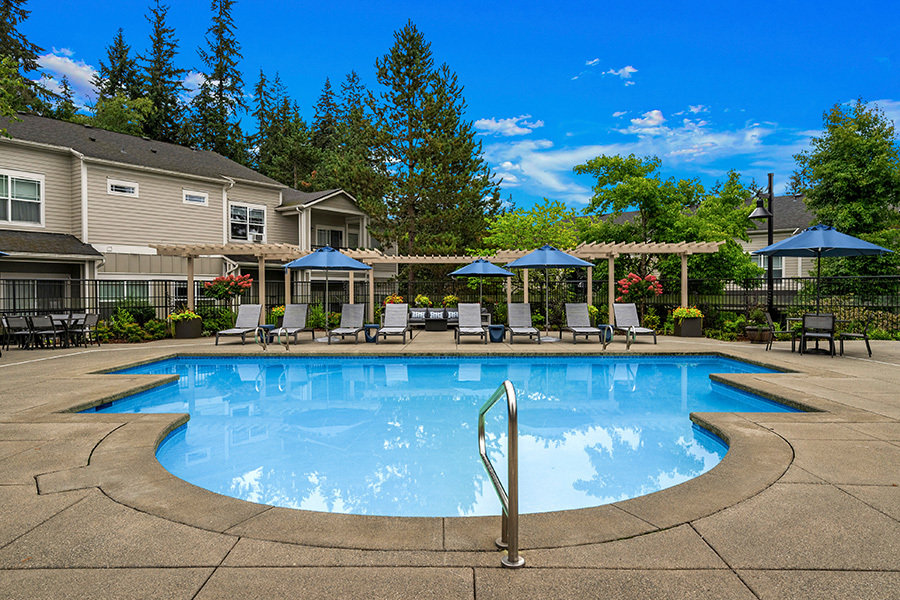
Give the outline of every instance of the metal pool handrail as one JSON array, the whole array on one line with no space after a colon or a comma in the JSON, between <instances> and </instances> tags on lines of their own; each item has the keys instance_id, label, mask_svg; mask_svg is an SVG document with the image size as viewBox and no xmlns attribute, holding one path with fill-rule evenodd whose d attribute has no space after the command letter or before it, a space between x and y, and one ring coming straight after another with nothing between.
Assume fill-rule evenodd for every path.
<instances>
[{"instance_id":1,"label":"metal pool handrail","mask_svg":"<svg viewBox=\"0 0 900 600\"><path fill-rule=\"evenodd\" d=\"M518 553L518 458L517 405L515 391L511 381L505 380L479 410L478 431L479 455L503 506L501 538L496 540L497 547L508 548L507 555L500 560L503 566L511 568L523 567L525 560ZM499 479L486 452L485 433L485 415L504 394L507 400L508 414L508 478L509 492L507 493Z\"/></svg>"}]
</instances>

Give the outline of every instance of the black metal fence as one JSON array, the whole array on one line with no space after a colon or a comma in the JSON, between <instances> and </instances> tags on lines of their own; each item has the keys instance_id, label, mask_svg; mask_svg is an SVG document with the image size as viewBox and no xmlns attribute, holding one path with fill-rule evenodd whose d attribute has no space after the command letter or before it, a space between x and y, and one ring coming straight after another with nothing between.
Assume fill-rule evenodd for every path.
<instances>
[{"instance_id":1,"label":"black metal fence","mask_svg":"<svg viewBox=\"0 0 900 600\"><path fill-rule=\"evenodd\" d=\"M143 316L162 319L187 303L187 282L168 280L78 280L4 279L0 282L0 314L27 315L60 312L93 312L107 319L119 306L142 311ZM890 331L900 331L900 276L879 277L829 277L825 278L803 277L774 279L772 302L776 319L815 310L817 305L827 311L865 309L875 315L874 326ZM451 279L439 281L395 281L374 283L374 301L379 307L389 295L398 294L412 305L417 295L426 295L434 306L440 306L444 296L454 295L462 302L482 302L490 307L501 306L507 301L505 279L484 278L481 295L477 279ZM707 311L745 313L757 306L768 306L768 292L765 280L748 281L693 279L688 281L689 303ZM585 279L551 280L549 288L539 273L531 278L528 299L535 313L543 314L545 302L550 305L551 323L562 322L565 302L587 302L588 283ZM342 304L350 301L350 283L345 280L330 280L326 297L324 281L293 283L292 301L327 305L329 311L339 311ZM664 293L648 302L663 319L668 311L680 304L680 281L662 280ZM267 281L264 302L268 309L285 303L284 281ZM203 282L195 282L195 304L197 308L228 307L230 303L203 296ZM594 305L604 311L607 304L607 281L592 280ZM354 282L353 298L356 303L367 303L369 299L369 282L364 279ZM511 302L524 302L524 284L517 276L512 281ZM255 286L239 300L243 303L259 303L259 288Z\"/></svg>"}]
</instances>

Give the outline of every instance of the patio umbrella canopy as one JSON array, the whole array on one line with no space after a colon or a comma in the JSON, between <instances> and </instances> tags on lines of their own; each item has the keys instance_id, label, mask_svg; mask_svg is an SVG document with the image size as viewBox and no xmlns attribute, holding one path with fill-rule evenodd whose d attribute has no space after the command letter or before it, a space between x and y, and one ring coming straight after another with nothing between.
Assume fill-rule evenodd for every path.
<instances>
[{"instance_id":1,"label":"patio umbrella canopy","mask_svg":"<svg viewBox=\"0 0 900 600\"><path fill-rule=\"evenodd\" d=\"M483 277L511 277L515 274L507 270L493 264L483 258L479 258L471 263L452 272L449 276L455 276L460 277L465 276L472 277L479 276L479 303L483 293Z\"/></svg>"},{"instance_id":2,"label":"patio umbrella canopy","mask_svg":"<svg viewBox=\"0 0 900 600\"><path fill-rule=\"evenodd\" d=\"M589 267L593 264L559 250L549 245L545 245L506 265L511 268L534 269L543 269L545 273L545 332L548 333L547 339L549 339L549 268L578 268Z\"/></svg>"},{"instance_id":3,"label":"patio umbrella canopy","mask_svg":"<svg viewBox=\"0 0 900 600\"><path fill-rule=\"evenodd\" d=\"M325 270L325 297L326 329L327 331L328 297L328 272L332 270L337 271L356 271L371 270L372 267L345 255L331 247L326 246L318 249L307 255L284 265L284 269L311 270Z\"/></svg>"},{"instance_id":4,"label":"patio umbrella canopy","mask_svg":"<svg viewBox=\"0 0 900 600\"><path fill-rule=\"evenodd\" d=\"M893 251L840 232L829 226L819 224L808 228L796 235L751 253L754 255L821 258L827 257L871 256L888 253ZM816 312L819 313L820 301L821 262L819 259L816 281Z\"/></svg>"}]
</instances>

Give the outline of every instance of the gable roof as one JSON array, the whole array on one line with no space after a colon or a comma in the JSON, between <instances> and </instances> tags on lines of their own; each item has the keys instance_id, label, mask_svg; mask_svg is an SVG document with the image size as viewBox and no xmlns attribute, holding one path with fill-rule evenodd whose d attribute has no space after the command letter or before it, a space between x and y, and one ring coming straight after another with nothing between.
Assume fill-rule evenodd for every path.
<instances>
[{"instance_id":1,"label":"gable roof","mask_svg":"<svg viewBox=\"0 0 900 600\"><path fill-rule=\"evenodd\" d=\"M787 230L804 229L812 225L815 217L809 210L806 205L804 196L785 195L787 196L775 196L773 200L774 230ZM767 232L767 220L754 221L756 227L747 231L750 233Z\"/></svg>"},{"instance_id":2,"label":"gable roof","mask_svg":"<svg viewBox=\"0 0 900 600\"><path fill-rule=\"evenodd\" d=\"M306 206L326 199L339 193L343 193L349 197L355 204L356 200L348 193L341 188L311 192L304 192L291 188L289 188L282 191L282 202L281 207L300 206Z\"/></svg>"},{"instance_id":3,"label":"gable roof","mask_svg":"<svg viewBox=\"0 0 900 600\"><path fill-rule=\"evenodd\" d=\"M280 187L285 187L276 181L221 155L211 151L199 150L177 145L38 116L19 113L15 122L5 118L0 119L0 126L5 127L13 139L44 144L61 148L70 148L90 158L192 175L214 178L224 177Z\"/></svg>"},{"instance_id":4,"label":"gable roof","mask_svg":"<svg viewBox=\"0 0 900 600\"><path fill-rule=\"evenodd\" d=\"M8 253L66 255L79 255L97 258L102 258L103 254L98 251L92 246L84 243L74 236L68 234L26 231L10 230L0 230L0 250Z\"/></svg>"}]
</instances>

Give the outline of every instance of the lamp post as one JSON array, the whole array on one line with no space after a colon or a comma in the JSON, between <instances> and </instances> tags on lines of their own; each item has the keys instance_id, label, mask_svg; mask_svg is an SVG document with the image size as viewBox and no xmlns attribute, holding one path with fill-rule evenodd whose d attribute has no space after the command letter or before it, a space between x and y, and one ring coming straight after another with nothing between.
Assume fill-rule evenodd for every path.
<instances>
[{"instance_id":1,"label":"lamp post","mask_svg":"<svg viewBox=\"0 0 900 600\"><path fill-rule=\"evenodd\" d=\"M774 219L773 210L774 192L773 183L774 173L768 173L768 192L764 195L762 190L757 192L757 205L755 209L749 216L750 219L759 220L763 219L767 220L768 245L771 246L774 242ZM773 257L766 257L767 263L767 309L771 316L774 312L774 304L773 289L774 285L773 266ZM768 197L768 209L763 204L763 198Z\"/></svg>"}]
</instances>

